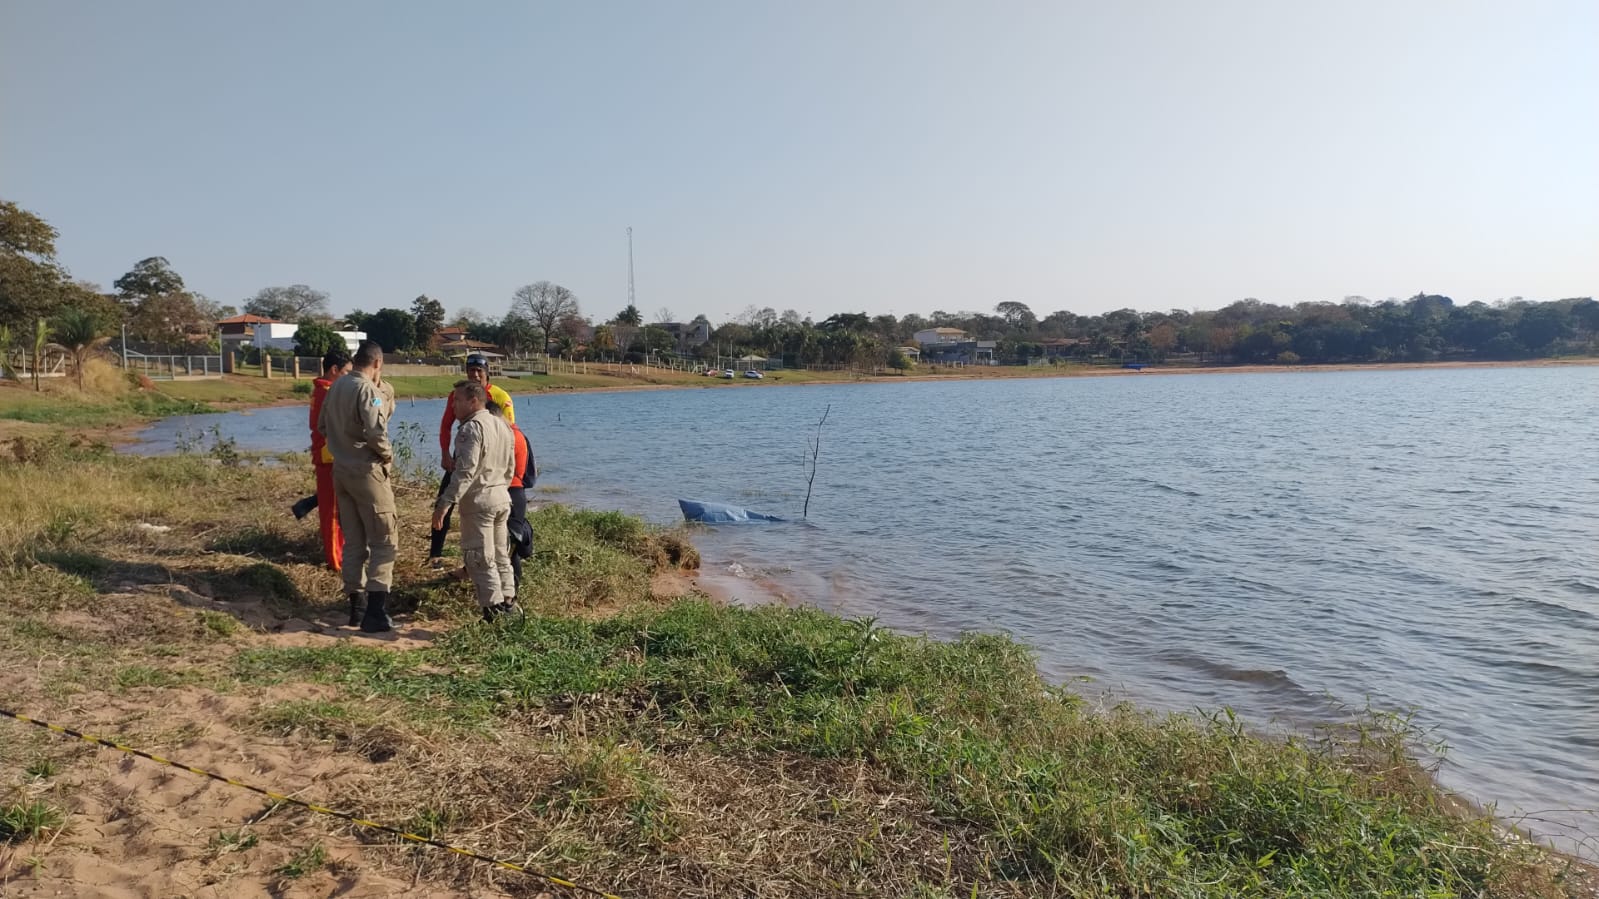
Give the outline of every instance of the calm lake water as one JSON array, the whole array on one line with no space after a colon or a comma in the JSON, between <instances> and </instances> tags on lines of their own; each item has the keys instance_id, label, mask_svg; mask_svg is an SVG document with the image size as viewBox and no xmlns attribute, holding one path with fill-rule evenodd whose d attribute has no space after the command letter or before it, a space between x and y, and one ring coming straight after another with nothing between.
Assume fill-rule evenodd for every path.
<instances>
[{"instance_id":1,"label":"calm lake water","mask_svg":"<svg viewBox=\"0 0 1599 899\"><path fill-rule=\"evenodd\" d=\"M1412 710L1450 748L1444 781L1571 848L1573 826L1599 835L1599 381L1599 367L1122 377L517 396L518 420L533 440L552 499L627 510L664 523L677 519L676 497L719 500L798 518L807 488L807 441L828 404L809 522L708 529L697 538L709 572L751 598L774 593L918 633L1002 630L1035 647L1050 678L1090 677L1084 688L1176 711L1231 706L1259 726L1302 727L1338 716L1331 702ZM172 451L177 433L218 425L247 449L304 449L304 407L169 420L145 432L144 451ZM430 460L442 401L402 402L397 421L421 423Z\"/></svg>"}]
</instances>

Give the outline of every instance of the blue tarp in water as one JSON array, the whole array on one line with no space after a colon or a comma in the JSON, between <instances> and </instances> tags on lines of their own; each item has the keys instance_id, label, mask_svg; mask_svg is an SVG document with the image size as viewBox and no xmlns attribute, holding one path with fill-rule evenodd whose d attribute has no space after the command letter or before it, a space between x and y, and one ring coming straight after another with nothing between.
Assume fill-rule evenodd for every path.
<instances>
[{"instance_id":1,"label":"blue tarp in water","mask_svg":"<svg viewBox=\"0 0 1599 899\"><path fill-rule=\"evenodd\" d=\"M754 512L741 508L719 503L678 499L679 504L686 521L706 523L728 523L773 522L784 521L780 517Z\"/></svg>"}]
</instances>

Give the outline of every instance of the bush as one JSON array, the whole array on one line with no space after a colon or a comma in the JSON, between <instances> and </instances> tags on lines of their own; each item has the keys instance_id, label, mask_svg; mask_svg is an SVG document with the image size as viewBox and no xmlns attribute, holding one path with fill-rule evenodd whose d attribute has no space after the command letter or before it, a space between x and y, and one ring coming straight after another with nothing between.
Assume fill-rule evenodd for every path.
<instances>
[{"instance_id":1,"label":"bush","mask_svg":"<svg viewBox=\"0 0 1599 899\"><path fill-rule=\"evenodd\" d=\"M294 351L296 355L320 357L335 349L344 349L346 345L344 340L330 327L322 323L309 319L301 319L297 326Z\"/></svg>"}]
</instances>

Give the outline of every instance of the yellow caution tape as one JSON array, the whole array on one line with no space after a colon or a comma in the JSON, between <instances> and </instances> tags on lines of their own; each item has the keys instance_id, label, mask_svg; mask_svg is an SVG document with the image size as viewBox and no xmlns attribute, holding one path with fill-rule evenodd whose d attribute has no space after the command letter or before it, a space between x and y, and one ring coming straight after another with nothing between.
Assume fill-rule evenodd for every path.
<instances>
[{"instance_id":1,"label":"yellow caution tape","mask_svg":"<svg viewBox=\"0 0 1599 899\"><path fill-rule=\"evenodd\" d=\"M524 874L567 889L607 899L622 899L618 896L586 886L525 866L484 855L473 850L441 842L358 816L308 802L118 743L23 715L0 707L0 715L99 746L109 748L260 794L274 800L298 806L316 813L343 819L362 826L393 834L409 841L432 846L504 869Z\"/></svg>"}]
</instances>

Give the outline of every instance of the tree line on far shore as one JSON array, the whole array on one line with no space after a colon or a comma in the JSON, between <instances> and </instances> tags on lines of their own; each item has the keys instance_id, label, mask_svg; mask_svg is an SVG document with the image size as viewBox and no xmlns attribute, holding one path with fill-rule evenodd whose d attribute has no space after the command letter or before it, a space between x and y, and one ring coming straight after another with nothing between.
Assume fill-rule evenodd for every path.
<instances>
[{"instance_id":1,"label":"tree line on far shore","mask_svg":"<svg viewBox=\"0 0 1599 899\"><path fill-rule=\"evenodd\" d=\"M788 366L816 364L910 368L915 334L931 328L955 328L970 340L991 341L996 363L1188 360L1206 364L1420 362L1454 359L1507 360L1599 352L1599 301L1585 297L1536 302L1519 299L1458 304L1447 296L1427 293L1375 302L1358 297L1282 305L1246 298L1214 311L1139 312L1130 308L1089 316L1059 310L1040 318L1023 302L1000 301L991 313L962 311L898 316L837 313L817 323L793 310L750 307L718 326L701 314L676 330L709 332L706 342L682 341L664 326L675 317L663 308L651 323L631 304L601 323L583 315L573 291L547 280L513 290L509 312L495 319L462 307L451 317L442 302L424 294L405 305L333 316L328 294L303 284L265 287L237 306L219 303L189 289L165 257L146 257L113 283L114 292L73 278L55 255L56 230L37 215L0 200L0 361L54 344L75 355L85 354L125 327L130 340L165 353L217 352L216 321L242 312L299 324L295 353L317 356L340 341L336 329L363 330L388 351L421 356L435 355L447 327L460 328L467 340L493 345L513 355L544 352L574 359L635 361L648 354L680 352L705 359L750 355L780 358Z\"/></svg>"}]
</instances>

